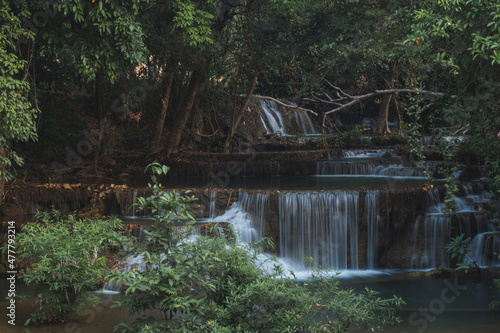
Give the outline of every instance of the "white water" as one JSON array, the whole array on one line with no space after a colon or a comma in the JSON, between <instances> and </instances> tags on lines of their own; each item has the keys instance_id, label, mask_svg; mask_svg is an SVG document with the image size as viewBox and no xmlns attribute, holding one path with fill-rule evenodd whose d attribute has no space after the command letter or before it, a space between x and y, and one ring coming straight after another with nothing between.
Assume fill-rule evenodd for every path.
<instances>
[{"instance_id":1,"label":"white water","mask_svg":"<svg viewBox=\"0 0 500 333\"><path fill-rule=\"evenodd\" d=\"M267 134L272 134L282 136L288 136L297 131L298 132L304 135L317 135L312 121L308 113L293 108L293 114L287 111L282 113L277 103L271 100L260 100L260 109L262 113L260 117L261 122ZM292 125L294 121L296 125Z\"/></svg>"},{"instance_id":2,"label":"white water","mask_svg":"<svg viewBox=\"0 0 500 333\"><path fill-rule=\"evenodd\" d=\"M465 234L465 238L476 235L473 241L473 256L476 261L482 263L488 262L494 265L498 265L499 261L491 261L492 249L500 247L500 242L496 243L495 237L491 237L491 218L483 212L481 205L488 200L489 195L482 183L463 185L466 197L454 197L454 208L452 213L444 213L445 205L441 200L438 190L434 189L427 191L427 215L423 221L416 220L414 227L413 247L413 253L411 261L411 268L418 269L445 267L450 267L450 255L444 247L451 241L451 219L455 220L456 234Z\"/></svg>"},{"instance_id":3,"label":"white water","mask_svg":"<svg viewBox=\"0 0 500 333\"><path fill-rule=\"evenodd\" d=\"M318 161L316 173L319 175L370 175L390 177L426 177L425 168L407 167L401 164L380 164L380 162L370 161Z\"/></svg>"},{"instance_id":4,"label":"white water","mask_svg":"<svg viewBox=\"0 0 500 333\"><path fill-rule=\"evenodd\" d=\"M268 100L262 100L260 103L261 109L264 113L266 121L263 121L263 124L266 129L267 134L286 135L286 131L284 121L281 113L277 110L276 103L272 101ZM261 117L261 121L265 119Z\"/></svg>"},{"instance_id":5,"label":"white water","mask_svg":"<svg viewBox=\"0 0 500 333\"><path fill-rule=\"evenodd\" d=\"M315 193L308 192L306 193L283 193L279 197L280 247L281 257L301 262L306 258L311 257L313 266L321 266L337 270L358 269L358 232L357 228L359 192L327 192Z\"/></svg>"},{"instance_id":6,"label":"white water","mask_svg":"<svg viewBox=\"0 0 500 333\"><path fill-rule=\"evenodd\" d=\"M379 254L378 245L378 238L380 223L381 221L379 213L379 199L378 201L379 193L376 191L367 191L365 198L365 213L367 217L367 269L376 269L378 265Z\"/></svg>"}]
</instances>

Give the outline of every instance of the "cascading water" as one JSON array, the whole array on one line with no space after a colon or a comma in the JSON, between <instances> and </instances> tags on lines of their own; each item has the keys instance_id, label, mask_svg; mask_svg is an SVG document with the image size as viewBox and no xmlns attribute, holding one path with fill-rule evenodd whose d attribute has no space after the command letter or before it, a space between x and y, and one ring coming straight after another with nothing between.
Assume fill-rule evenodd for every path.
<instances>
[{"instance_id":1,"label":"cascading water","mask_svg":"<svg viewBox=\"0 0 500 333\"><path fill-rule=\"evenodd\" d=\"M481 254L484 248L482 244L483 240L489 238L483 235L491 230L490 219L488 215L478 209L488 195L482 184L474 185L464 185L465 197L454 197L454 208L452 212L445 213L445 204L442 203L437 189L430 189L427 193L427 215L423 221L416 220L414 227L412 267L416 269L433 268L444 266L448 267L450 263L450 256L445 247L451 241L451 222L453 221L455 227L459 234L465 234L465 238L475 236L474 240L475 246L475 253L477 260L481 261Z\"/></svg>"},{"instance_id":2,"label":"cascading water","mask_svg":"<svg viewBox=\"0 0 500 333\"><path fill-rule=\"evenodd\" d=\"M309 113L299 111L295 109L294 112L295 117L297 126L301 129L303 134L306 135L312 135L316 134L313 124L308 114Z\"/></svg>"},{"instance_id":3,"label":"cascading water","mask_svg":"<svg viewBox=\"0 0 500 333\"><path fill-rule=\"evenodd\" d=\"M286 131L284 122L283 118L281 114L278 110L275 102L268 100L262 100L260 103L261 108L266 118L261 117L262 122L268 134L286 135Z\"/></svg>"},{"instance_id":4,"label":"cascading water","mask_svg":"<svg viewBox=\"0 0 500 333\"><path fill-rule=\"evenodd\" d=\"M213 190L212 190L210 194L209 213L209 218L214 218L215 216L216 199L217 195L217 190L215 189Z\"/></svg>"},{"instance_id":5,"label":"cascading water","mask_svg":"<svg viewBox=\"0 0 500 333\"><path fill-rule=\"evenodd\" d=\"M306 257L312 258L312 264L335 269L358 269L358 204L359 192L327 192L325 193L286 193L279 196L280 249L281 257L302 263Z\"/></svg>"},{"instance_id":6,"label":"cascading water","mask_svg":"<svg viewBox=\"0 0 500 333\"><path fill-rule=\"evenodd\" d=\"M367 219L367 269L373 269L377 268L378 264L378 232L380 223L379 206L379 193L376 191L367 191L365 198L365 212Z\"/></svg>"},{"instance_id":7,"label":"cascading water","mask_svg":"<svg viewBox=\"0 0 500 333\"><path fill-rule=\"evenodd\" d=\"M475 237L473 243L472 250L473 257L479 266L500 266L500 232L494 231L486 232L479 234Z\"/></svg>"},{"instance_id":8,"label":"cascading water","mask_svg":"<svg viewBox=\"0 0 500 333\"><path fill-rule=\"evenodd\" d=\"M260 108L262 112L260 119L263 126L267 134L273 134L282 136L286 136L297 133L300 133L304 135L315 135L316 133L313 123L308 113L294 109L292 115L287 111L282 113L277 103L271 100L260 100Z\"/></svg>"},{"instance_id":9,"label":"cascading water","mask_svg":"<svg viewBox=\"0 0 500 333\"><path fill-rule=\"evenodd\" d=\"M322 175L368 175L392 177L396 176L399 177L426 177L426 170L423 168L417 168L407 167L401 164L380 164L379 162L355 161L319 161L317 164L317 174Z\"/></svg>"},{"instance_id":10,"label":"cascading water","mask_svg":"<svg viewBox=\"0 0 500 333\"><path fill-rule=\"evenodd\" d=\"M376 164L367 162L336 161L318 161L317 164L317 174L322 175L369 175Z\"/></svg>"},{"instance_id":11,"label":"cascading water","mask_svg":"<svg viewBox=\"0 0 500 333\"><path fill-rule=\"evenodd\" d=\"M258 241L263 237L265 221L264 221L266 212L269 204L269 193L263 193L249 194L246 192L241 192L237 203L233 204L223 215L210 219L216 222L227 222L231 223L239 241L243 243L250 243Z\"/></svg>"}]
</instances>

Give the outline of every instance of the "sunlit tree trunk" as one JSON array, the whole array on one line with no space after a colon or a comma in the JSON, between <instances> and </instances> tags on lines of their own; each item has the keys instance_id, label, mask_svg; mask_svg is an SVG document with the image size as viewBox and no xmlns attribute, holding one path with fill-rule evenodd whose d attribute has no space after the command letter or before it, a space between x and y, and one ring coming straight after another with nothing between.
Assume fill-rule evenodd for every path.
<instances>
[{"instance_id":1,"label":"sunlit tree trunk","mask_svg":"<svg viewBox=\"0 0 500 333\"><path fill-rule=\"evenodd\" d=\"M386 95L381 97L381 101L378 118L377 127L377 131L378 131L384 134L389 134L391 133L388 125L388 120L389 108L392 96L393 95Z\"/></svg>"},{"instance_id":2,"label":"sunlit tree trunk","mask_svg":"<svg viewBox=\"0 0 500 333\"><path fill-rule=\"evenodd\" d=\"M381 100L379 112L377 124L377 131L384 134L390 134L391 132L388 125L389 107L392 99L392 95L385 95L381 97ZM388 73L387 77L383 77L388 89L394 89L395 69L395 64L391 64Z\"/></svg>"},{"instance_id":3,"label":"sunlit tree trunk","mask_svg":"<svg viewBox=\"0 0 500 333\"><path fill-rule=\"evenodd\" d=\"M163 130L168 108L171 92L172 85L175 74L175 68L171 68L164 89L162 99L162 104L161 108L160 113L157 120L155 130L152 141L149 153L152 154L158 152Z\"/></svg>"},{"instance_id":4,"label":"sunlit tree trunk","mask_svg":"<svg viewBox=\"0 0 500 333\"><path fill-rule=\"evenodd\" d=\"M245 111L250 101L258 79L258 76L255 76L252 81L247 93L245 100L241 107L233 114L232 124L228 135L225 142L224 148L224 152L228 153L229 151L230 144L238 126Z\"/></svg>"},{"instance_id":5,"label":"sunlit tree trunk","mask_svg":"<svg viewBox=\"0 0 500 333\"><path fill-rule=\"evenodd\" d=\"M205 70L205 66L201 66L194 70L191 76L190 81L187 88L187 93L181 108L174 120L172 128L169 134L167 145L167 155L178 153L182 134L185 127L189 119L195 100L198 89L200 84L203 79Z\"/></svg>"}]
</instances>

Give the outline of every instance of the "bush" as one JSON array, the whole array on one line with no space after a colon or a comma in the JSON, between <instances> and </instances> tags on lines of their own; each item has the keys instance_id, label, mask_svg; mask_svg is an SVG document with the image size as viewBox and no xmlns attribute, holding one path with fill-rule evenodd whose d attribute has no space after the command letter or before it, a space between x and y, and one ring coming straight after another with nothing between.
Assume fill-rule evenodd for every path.
<instances>
[{"instance_id":1,"label":"bush","mask_svg":"<svg viewBox=\"0 0 500 333\"><path fill-rule=\"evenodd\" d=\"M372 143L376 146L386 146L388 145L390 141L389 137L378 131L375 131L375 135L372 138Z\"/></svg>"},{"instance_id":2,"label":"bush","mask_svg":"<svg viewBox=\"0 0 500 333\"><path fill-rule=\"evenodd\" d=\"M29 223L24 225L18 236L17 253L19 261L25 268L21 273L21 277L29 287L28 297L36 298L38 305L38 310L33 313L26 323L41 324L52 322L59 322L66 319L68 313L88 304L96 304L98 298L90 292L96 289L98 280L103 278L107 270L106 258L100 253L114 244L111 239L120 235L116 230L122 230L122 222L114 217L106 220L88 219L79 219L72 215L63 216L57 211L37 213L38 223Z\"/></svg>"},{"instance_id":3,"label":"bush","mask_svg":"<svg viewBox=\"0 0 500 333\"><path fill-rule=\"evenodd\" d=\"M403 145L408 144L409 140L409 138L407 135L401 134L391 134L389 138L391 144L394 145L402 144Z\"/></svg>"},{"instance_id":4,"label":"bush","mask_svg":"<svg viewBox=\"0 0 500 333\"><path fill-rule=\"evenodd\" d=\"M344 133L343 138L345 145L350 146L356 146L360 145L363 134L364 125L360 124L354 126L351 130Z\"/></svg>"},{"instance_id":5,"label":"bush","mask_svg":"<svg viewBox=\"0 0 500 333\"><path fill-rule=\"evenodd\" d=\"M344 332L351 326L366 327L375 330L384 324L398 322L394 309L404 303L398 296L387 300L380 299L371 289L359 294L351 290L341 289L337 279L326 277L320 270L313 282L301 283L285 274L279 265L275 265L271 273L262 268L263 256L258 246L249 244L236 244L221 238L198 237L193 241L189 235L194 218L187 210L186 203L195 199L163 191L157 177L165 175L169 168L156 164L148 166L153 172L153 196L138 199L139 210L153 210L155 223L144 231L146 244L145 248L137 249L132 255L142 255L144 267L131 271L114 270L108 275L110 282L119 283L126 286L124 300L116 305L129 309L129 315L138 315L137 319L130 323L123 321L116 328L126 332L304 332ZM163 319L149 317L144 314L153 309L161 311Z\"/></svg>"}]
</instances>

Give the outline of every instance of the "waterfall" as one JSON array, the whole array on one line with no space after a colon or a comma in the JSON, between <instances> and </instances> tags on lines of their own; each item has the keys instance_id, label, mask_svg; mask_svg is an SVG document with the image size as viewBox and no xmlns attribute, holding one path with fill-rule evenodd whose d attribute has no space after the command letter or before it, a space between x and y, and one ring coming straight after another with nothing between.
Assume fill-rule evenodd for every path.
<instances>
[{"instance_id":1,"label":"waterfall","mask_svg":"<svg viewBox=\"0 0 500 333\"><path fill-rule=\"evenodd\" d=\"M235 231L240 242L245 243L250 243L258 241L262 238L264 233L265 217L269 204L269 193L261 193L249 194L246 192L241 192L237 203L233 204L223 215L211 219L216 222L230 222Z\"/></svg>"},{"instance_id":2,"label":"waterfall","mask_svg":"<svg viewBox=\"0 0 500 333\"><path fill-rule=\"evenodd\" d=\"M260 120L263 120L263 124L266 129L268 135L269 134L286 135L285 124L282 116L280 112L278 111L276 103L274 101L266 100L262 100L260 103L261 108L265 116L265 120L267 120L267 125L262 116Z\"/></svg>"},{"instance_id":3,"label":"waterfall","mask_svg":"<svg viewBox=\"0 0 500 333\"><path fill-rule=\"evenodd\" d=\"M394 156L394 150L389 150L385 149L381 150L370 150L362 149L360 150L349 150L343 151L343 157L352 158L372 158L381 157L388 154L390 156Z\"/></svg>"},{"instance_id":4,"label":"waterfall","mask_svg":"<svg viewBox=\"0 0 500 333\"><path fill-rule=\"evenodd\" d=\"M413 168L398 164L390 164L386 165L375 162L368 162L364 161L360 162L348 161L318 161L316 173L320 175L368 175L392 177L396 176L403 177L425 177L425 168Z\"/></svg>"},{"instance_id":5,"label":"waterfall","mask_svg":"<svg viewBox=\"0 0 500 333\"><path fill-rule=\"evenodd\" d=\"M212 190L210 194L209 213L209 218L214 218L215 216L216 202L217 190L215 189L213 190Z\"/></svg>"},{"instance_id":6,"label":"waterfall","mask_svg":"<svg viewBox=\"0 0 500 333\"><path fill-rule=\"evenodd\" d=\"M311 257L313 265L327 267L335 269L358 269L358 232L357 228L358 218L358 204L359 194L346 192L320 193L287 193L279 195L280 252L282 257L302 263L304 258Z\"/></svg>"},{"instance_id":7,"label":"waterfall","mask_svg":"<svg viewBox=\"0 0 500 333\"><path fill-rule=\"evenodd\" d=\"M371 172L372 175L392 176L409 177L426 177L425 168L414 168L406 167L401 164L392 164L388 165L379 165L372 169Z\"/></svg>"},{"instance_id":8,"label":"waterfall","mask_svg":"<svg viewBox=\"0 0 500 333\"><path fill-rule=\"evenodd\" d=\"M454 222L453 226L459 234L463 233L467 237L474 238L475 258L491 257L491 254L483 254L484 251L488 252L493 246L483 244L489 242L491 227L490 222L491 218L480 209L481 204L488 200L488 194L482 183L464 185L463 187L466 197L454 197L454 211L450 213L442 213L445 206L442 202L437 189L432 189L427 192L427 214L423 221L416 220L414 227L413 245L412 268L435 268L443 266L449 267L450 261L450 257L444 247L451 241L451 222Z\"/></svg>"},{"instance_id":9,"label":"waterfall","mask_svg":"<svg viewBox=\"0 0 500 333\"><path fill-rule=\"evenodd\" d=\"M297 126L301 129L303 134L307 135L311 135L316 134L313 124L307 112L302 112L296 109L294 109L294 113Z\"/></svg>"},{"instance_id":10,"label":"waterfall","mask_svg":"<svg viewBox=\"0 0 500 333\"><path fill-rule=\"evenodd\" d=\"M367 191L365 198L365 212L367 219L367 269L373 269L377 268L378 262L378 233L380 221L379 208L379 193L376 191Z\"/></svg>"},{"instance_id":11,"label":"waterfall","mask_svg":"<svg viewBox=\"0 0 500 333\"><path fill-rule=\"evenodd\" d=\"M479 234L475 237L473 241L472 252L474 258L479 266L500 266L500 232L491 231L493 232L486 232Z\"/></svg>"},{"instance_id":12,"label":"waterfall","mask_svg":"<svg viewBox=\"0 0 500 333\"><path fill-rule=\"evenodd\" d=\"M132 216L136 216L136 208L137 192L139 191L135 190L133 193L132 208Z\"/></svg>"},{"instance_id":13,"label":"waterfall","mask_svg":"<svg viewBox=\"0 0 500 333\"><path fill-rule=\"evenodd\" d=\"M286 111L281 112L280 107L275 101L269 100L260 100L260 107L261 113L260 118L261 122L267 134L273 134L283 136L298 132L304 135L314 135L316 132L312 121L308 113L293 108L293 113ZM294 105L291 102L290 105Z\"/></svg>"},{"instance_id":14,"label":"waterfall","mask_svg":"<svg viewBox=\"0 0 500 333\"><path fill-rule=\"evenodd\" d=\"M322 175L366 175L370 174L375 165L372 163L363 162L339 161L318 161L317 164L317 174Z\"/></svg>"}]
</instances>

